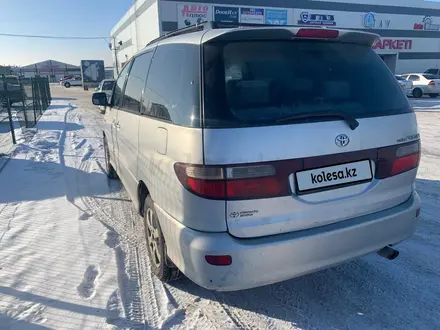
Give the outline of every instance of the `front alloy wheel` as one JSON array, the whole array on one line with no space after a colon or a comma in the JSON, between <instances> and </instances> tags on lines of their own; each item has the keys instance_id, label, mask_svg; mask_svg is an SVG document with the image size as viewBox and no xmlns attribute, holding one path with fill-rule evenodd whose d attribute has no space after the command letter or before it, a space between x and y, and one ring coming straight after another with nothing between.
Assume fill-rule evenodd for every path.
<instances>
[{"instance_id":1,"label":"front alloy wheel","mask_svg":"<svg viewBox=\"0 0 440 330\"><path fill-rule=\"evenodd\" d=\"M115 170L111 164L110 161L110 155L109 151L108 142L105 136L104 137L103 145L104 144L105 161L106 169L108 178L113 179L118 179L118 176Z\"/></svg>"}]
</instances>

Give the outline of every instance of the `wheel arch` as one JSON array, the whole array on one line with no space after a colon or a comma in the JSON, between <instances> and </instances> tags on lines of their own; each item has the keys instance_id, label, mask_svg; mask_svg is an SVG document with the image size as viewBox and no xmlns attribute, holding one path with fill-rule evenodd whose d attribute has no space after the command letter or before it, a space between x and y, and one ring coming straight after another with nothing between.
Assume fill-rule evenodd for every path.
<instances>
[{"instance_id":1,"label":"wheel arch","mask_svg":"<svg viewBox=\"0 0 440 330\"><path fill-rule=\"evenodd\" d=\"M138 183L137 191L138 205L139 205L138 210L139 215L144 216L144 209L145 201L146 197L150 194L147 185L143 182L145 181L140 180Z\"/></svg>"}]
</instances>

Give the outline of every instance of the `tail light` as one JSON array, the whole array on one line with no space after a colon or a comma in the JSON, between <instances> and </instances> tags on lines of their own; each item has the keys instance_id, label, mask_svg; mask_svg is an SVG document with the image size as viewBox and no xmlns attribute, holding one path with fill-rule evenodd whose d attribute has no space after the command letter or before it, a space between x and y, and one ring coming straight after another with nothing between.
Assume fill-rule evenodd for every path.
<instances>
[{"instance_id":1,"label":"tail light","mask_svg":"<svg viewBox=\"0 0 440 330\"><path fill-rule=\"evenodd\" d=\"M376 178L382 179L403 173L404 172L417 168L419 164L420 160L420 141L403 145L399 145L390 147L382 148L378 150L378 158L377 167Z\"/></svg>"},{"instance_id":2,"label":"tail light","mask_svg":"<svg viewBox=\"0 0 440 330\"><path fill-rule=\"evenodd\" d=\"M270 164L264 164L245 166L225 166L227 167L195 165L190 164L176 163L174 167L177 176L182 185L188 190L193 193L204 198L228 200L265 198L284 196L291 194L289 185L288 176L282 170L277 172L276 167Z\"/></svg>"},{"instance_id":3,"label":"tail light","mask_svg":"<svg viewBox=\"0 0 440 330\"><path fill-rule=\"evenodd\" d=\"M332 39L336 38L340 35L338 30L324 29L301 29L296 33L295 37L300 38L315 38Z\"/></svg>"},{"instance_id":4,"label":"tail light","mask_svg":"<svg viewBox=\"0 0 440 330\"><path fill-rule=\"evenodd\" d=\"M430 86L435 86L436 85L434 81L431 80L428 84Z\"/></svg>"}]
</instances>

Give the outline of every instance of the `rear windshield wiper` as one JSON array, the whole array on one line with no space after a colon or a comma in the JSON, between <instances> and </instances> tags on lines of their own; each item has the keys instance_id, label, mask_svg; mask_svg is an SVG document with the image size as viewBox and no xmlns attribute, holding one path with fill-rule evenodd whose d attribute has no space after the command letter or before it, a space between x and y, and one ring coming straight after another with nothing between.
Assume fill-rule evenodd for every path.
<instances>
[{"instance_id":1,"label":"rear windshield wiper","mask_svg":"<svg viewBox=\"0 0 440 330\"><path fill-rule=\"evenodd\" d=\"M281 118L275 121L278 123L297 119L315 118L336 117L342 118L349 126L351 130L355 130L359 125L359 122L353 117L343 112L337 111L327 111L323 112L318 112L300 113L293 115Z\"/></svg>"}]
</instances>

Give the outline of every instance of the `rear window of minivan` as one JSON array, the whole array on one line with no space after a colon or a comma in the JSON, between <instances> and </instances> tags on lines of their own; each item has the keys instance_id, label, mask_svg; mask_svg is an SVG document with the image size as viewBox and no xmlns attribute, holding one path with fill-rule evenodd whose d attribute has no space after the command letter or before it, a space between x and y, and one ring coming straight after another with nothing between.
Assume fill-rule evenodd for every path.
<instances>
[{"instance_id":1,"label":"rear window of minivan","mask_svg":"<svg viewBox=\"0 0 440 330\"><path fill-rule=\"evenodd\" d=\"M392 115L412 112L411 107L392 73L370 47L362 45L332 42L312 41L241 41L239 42L218 42L204 45L204 112L204 128L244 127L293 123L279 119L302 114L331 111L344 112L356 118ZM335 119L329 117L323 118L296 118L294 122L312 122Z\"/></svg>"}]
</instances>

